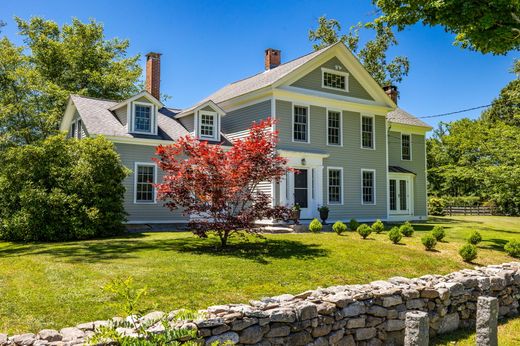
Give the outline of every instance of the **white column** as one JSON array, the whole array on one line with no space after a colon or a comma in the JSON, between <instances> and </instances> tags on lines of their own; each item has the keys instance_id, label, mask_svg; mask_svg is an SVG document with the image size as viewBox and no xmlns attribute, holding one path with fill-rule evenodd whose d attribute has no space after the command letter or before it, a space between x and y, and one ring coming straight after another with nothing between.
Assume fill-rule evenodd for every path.
<instances>
[{"instance_id":1,"label":"white column","mask_svg":"<svg viewBox=\"0 0 520 346\"><path fill-rule=\"evenodd\" d=\"M287 174L283 176L280 181L279 190L279 201L281 206L284 206L288 204L287 198L287 194L288 174L290 173L285 173Z\"/></svg>"},{"instance_id":2,"label":"white column","mask_svg":"<svg viewBox=\"0 0 520 346\"><path fill-rule=\"evenodd\" d=\"M315 185L316 187L315 191L316 195L315 197L317 206L321 206L324 205L323 194L324 196L323 177L323 171L324 167L322 166L317 166L315 169L316 173L315 177L316 183Z\"/></svg>"}]
</instances>

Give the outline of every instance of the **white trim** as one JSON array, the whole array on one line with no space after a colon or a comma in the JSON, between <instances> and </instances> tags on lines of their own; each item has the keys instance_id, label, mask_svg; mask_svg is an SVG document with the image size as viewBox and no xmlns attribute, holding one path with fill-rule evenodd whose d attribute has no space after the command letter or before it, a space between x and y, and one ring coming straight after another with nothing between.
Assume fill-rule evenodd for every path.
<instances>
[{"instance_id":1,"label":"white trim","mask_svg":"<svg viewBox=\"0 0 520 346\"><path fill-rule=\"evenodd\" d=\"M142 97L143 97L147 98L150 102L160 108L164 107L164 105L161 101L157 99L147 91L143 91L139 93L115 105L109 108L110 111L113 111L122 107Z\"/></svg>"},{"instance_id":2,"label":"white trim","mask_svg":"<svg viewBox=\"0 0 520 346\"><path fill-rule=\"evenodd\" d=\"M387 219L390 215L390 211L389 209L390 207L389 198L390 194L389 179L389 140L388 135L389 137L390 128L388 125L388 121L386 117L385 118L385 137L386 159L385 175L386 187L386 207Z\"/></svg>"},{"instance_id":3,"label":"white trim","mask_svg":"<svg viewBox=\"0 0 520 346\"><path fill-rule=\"evenodd\" d=\"M389 216L400 215L414 215L414 211L415 199L414 197L415 175L411 173L398 173L390 172L388 175L387 185L390 187L390 180L396 181L396 209L392 211L390 209L390 202L388 202L389 206ZM406 189L407 197L406 195L407 209L405 210L401 210L400 181L406 181ZM388 201L390 201L390 192L388 196Z\"/></svg>"},{"instance_id":4,"label":"white trim","mask_svg":"<svg viewBox=\"0 0 520 346\"><path fill-rule=\"evenodd\" d=\"M361 180L360 184L361 188L361 204L364 205L374 206L377 205L376 200L377 200L376 187L377 182L376 175L376 171L375 169L361 168ZM373 203L365 203L363 197L363 172L365 172L365 171L369 172L373 172Z\"/></svg>"},{"instance_id":5,"label":"white trim","mask_svg":"<svg viewBox=\"0 0 520 346\"><path fill-rule=\"evenodd\" d=\"M310 143L310 136L311 132L310 123L310 105L306 104L298 103L291 103L292 112L291 129L291 138L292 142L297 143ZM295 113L294 111L295 107L307 108L307 118L306 135L307 141L305 141L295 140L294 135Z\"/></svg>"},{"instance_id":6,"label":"white trim","mask_svg":"<svg viewBox=\"0 0 520 346\"><path fill-rule=\"evenodd\" d=\"M343 114L342 110L334 108L326 108L326 145L328 146L339 147L343 147ZM334 112L339 113L339 118L340 122L339 127L339 139L340 143L338 144L333 144L329 143L329 112Z\"/></svg>"},{"instance_id":7,"label":"white trim","mask_svg":"<svg viewBox=\"0 0 520 346\"><path fill-rule=\"evenodd\" d=\"M330 205L343 205L344 203L344 174L343 167L328 166L327 169L327 178L326 176L327 184L327 204ZM329 183L330 185L329 176L329 171L331 170L338 170L341 172L340 175L341 179L340 184L340 188L341 192L340 193L340 202L331 202L329 196Z\"/></svg>"},{"instance_id":8,"label":"white trim","mask_svg":"<svg viewBox=\"0 0 520 346\"><path fill-rule=\"evenodd\" d=\"M322 67L321 70L321 84L322 88L327 89L346 92L349 92L349 73L324 67ZM324 74L326 73L333 74L345 77L345 88L336 88L328 86L325 85L325 81Z\"/></svg>"},{"instance_id":9,"label":"white trim","mask_svg":"<svg viewBox=\"0 0 520 346\"><path fill-rule=\"evenodd\" d=\"M271 116L270 116L273 122L271 129L271 130L273 134L276 130L276 100L275 98L271 96L270 100L271 104ZM276 200L277 196L275 196L276 188L276 184L278 184L278 186L281 186L281 182L276 183L273 179L271 189L272 189L271 198L271 206L275 207L276 203ZM278 195L278 200L282 200L281 199ZM278 190L280 194L280 187Z\"/></svg>"},{"instance_id":10,"label":"white trim","mask_svg":"<svg viewBox=\"0 0 520 346\"><path fill-rule=\"evenodd\" d=\"M431 128L412 125L403 124L390 121L387 122L390 124L390 130L394 132L401 132L420 135L424 135L431 130Z\"/></svg>"},{"instance_id":11,"label":"white trim","mask_svg":"<svg viewBox=\"0 0 520 346\"><path fill-rule=\"evenodd\" d=\"M143 166L154 167L154 182L152 183L156 184L157 182L157 164L152 162L134 162L134 179L133 194L134 204L148 204L150 205L157 204L157 194L156 189L157 188L153 187L153 192L154 200L152 201L137 201L137 178L138 168L139 166Z\"/></svg>"},{"instance_id":12,"label":"white trim","mask_svg":"<svg viewBox=\"0 0 520 346\"><path fill-rule=\"evenodd\" d=\"M252 100L247 100L246 102L238 103L238 102L232 106L229 107L219 106L221 109L225 108L225 112L228 113L260 103L274 99L273 98L272 93L270 93L266 95L262 95L262 97L256 98ZM228 102L224 101L223 103L224 105Z\"/></svg>"},{"instance_id":13,"label":"white trim","mask_svg":"<svg viewBox=\"0 0 520 346\"><path fill-rule=\"evenodd\" d=\"M278 152L281 156L289 158L299 158L303 156L306 157L322 159L330 156L330 154L326 153L316 153L301 151L286 150L282 149L277 149Z\"/></svg>"},{"instance_id":14,"label":"white trim","mask_svg":"<svg viewBox=\"0 0 520 346\"><path fill-rule=\"evenodd\" d=\"M372 150L376 151L376 128L375 115L373 114L365 113L361 113L360 116L360 147L361 149ZM367 117L372 119L372 142L373 146L371 147L364 147L363 144L363 127L362 129L363 123L363 117Z\"/></svg>"},{"instance_id":15,"label":"white trim","mask_svg":"<svg viewBox=\"0 0 520 346\"><path fill-rule=\"evenodd\" d=\"M221 115L225 115L226 113L222 108L213 101L209 100L205 102L198 105L182 111L176 115L175 114L175 118L181 118L188 115L196 113L203 108L207 107L208 106Z\"/></svg>"},{"instance_id":16,"label":"white trim","mask_svg":"<svg viewBox=\"0 0 520 346\"><path fill-rule=\"evenodd\" d=\"M400 132L400 150L401 154L400 157L401 161L412 161L412 135L413 134L409 133ZM403 156L403 135L405 135L409 136L409 159L404 159Z\"/></svg>"},{"instance_id":17,"label":"white trim","mask_svg":"<svg viewBox=\"0 0 520 346\"><path fill-rule=\"evenodd\" d=\"M220 118L219 113L214 111L198 110L197 113L197 129L196 127L197 138L201 139L202 140L213 140L217 141L219 140L220 128ZM201 117L204 115L213 117L213 136L209 136L203 135L201 133L201 125L202 127Z\"/></svg>"},{"instance_id":18,"label":"white trim","mask_svg":"<svg viewBox=\"0 0 520 346\"><path fill-rule=\"evenodd\" d=\"M157 135L157 108L154 104L150 103L135 101L131 103L131 125L129 133L138 134ZM151 115L150 124L150 131L144 131L140 130L140 131L136 130L134 126L135 124L136 106L142 106L150 108L150 117Z\"/></svg>"},{"instance_id":19,"label":"white trim","mask_svg":"<svg viewBox=\"0 0 520 346\"><path fill-rule=\"evenodd\" d=\"M427 154L426 140L426 136L423 137L424 145L424 161L425 163L424 168L425 182L424 186L425 190L425 198L424 200L425 206L426 220L428 217L428 206L429 208L428 202L429 204L428 197L428 183Z\"/></svg>"}]
</instances>

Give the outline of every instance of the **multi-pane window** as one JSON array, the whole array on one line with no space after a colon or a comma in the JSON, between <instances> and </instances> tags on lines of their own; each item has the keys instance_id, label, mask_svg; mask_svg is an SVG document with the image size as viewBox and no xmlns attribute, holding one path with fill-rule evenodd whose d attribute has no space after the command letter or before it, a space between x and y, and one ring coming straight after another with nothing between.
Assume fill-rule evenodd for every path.
<instances>
[{"instance_id":1,"label":"multi-pane window","mask_svg":"<svg viewBox=\"0 0 520 346\"><path fill-rule=\"evenodd\" d=\"M71 126L70 133L69 137L73 137L72 138L76 136L76 122L72 122Z\"/></svg>"},{"instance_id":2,"label":"multi-pane window","mask_svg":"<svg viewBox=\"0 0 520 346\"><path fill-rule=\"evenodd\" d=\"M155 165L146 164L148 165L136 165L136 178L135 194L136 192L135 201L138 202L155 202L155 193L153 184L155 183Z\"/></svg>"},{"instance_id":3,"label":"multi-pane window","mask_svg":"<svg viewBox=\"0 0 520 346\"><path fill-rule=\"evenodd\" d=\"M362 147L364 148L368 148L373 149L374 147L374 118L370 116L362 116L361 127Z\"/></svg>"},{"instance_id":4,"label":"multi-pane window","mask_svg":"<svg viewBox=\"0 0 520 346\"><path fill-rule=\"evenodd\" d=\"M331 167L328 171L328 204L342 204L342 169L333 169Z\"/></svg>"},{"instance_id":5,"label":"multi-pane window","mask_svg":"<svg viewBox=\"0 0 520 346\"><path fill-rule=\"evenodd\" d=\"M390 183L389 187L390 191L390 210L394 211L397 210L397 197L396 184L396 180L394 179L392 179L388 182Z\"/></svg>"},{"instance_id":6,"label":"multi-pane window","mask_svg":"<svg viewBox=\"0 0 520 346\"><path fill-rule=\"evenodd\" d=\"M400 200L400 209L403 210L407 210L407 184L406 180L400 180L400 184L399 188L400 188L399 192Z\"/></svg>"},{"instance_id":7,"label":"multi-pane window","mask_svg":"<svg viewBox=\"0 0 520 346\"><path fill-rule=\"evenodd\" d=\"M327 88L329 88L341 90L345 91L347 89L346 84L346 74L332 73L334 72L328 71L323 71L323 86Z\"/></svg>"},{"instance_id":8,"label":"multi-pane window","mask_svg":"<svg viewBox=\"0 0 520 346\"><path fill-rule=\"evenodd\" d=\"M213 114L205 113L201 113L200 118L200 135L201 137L214 138L215 136L215 119L217 117Z\"/></svg>"},{"instance_id":9,"label":"multi-pane window","mask_svg":"<svg viewBox=\"0 0 520 346\"><path fill-rule=\"evenodd\" d=\"M293 132L293 140L295 141L308 142L308 108L300 106L294 106Z\"/></svg>"},{"instance_id":10,"label":"multi-pane window","mask_svg":"<svg viewBox=\"0 0 520 346\"><path fill-rule=\"evenodd\" d=\"M328 136L328 145L341 145L341 113L334 111L328 111L328 122L327 126Z\"/></svg>"},{"instance_id":11,"label":"multi-pane window","mask_svg":"<svg viewBox=\"0 0 520 346\"><path fill-rule=\"evenodd\" d=\"M411 160L411 138L409 134L402 134L401 137L401 146L402 160Z\"/></svg>"},{"instance_id":12,"label":"multi-pane window","mask_svg":"<svg viewBox=\"0 0 520 346\"><path fill-rule=\"evenodd\" d=\"M362 172L362 198L363 204L375 204L375 175L374 171L364 170Z\"/></svg>"},{"instance_id":13,"label":"multi-pane window","mask_svg":"<svg viewBox=\"0 0 520 346\"><path fill-rule=\"evenodd\" d=\"M135 104L134 107L134 131L141 132L152 132L152 107L150 106Z\"/></svg>"}]
</instances>

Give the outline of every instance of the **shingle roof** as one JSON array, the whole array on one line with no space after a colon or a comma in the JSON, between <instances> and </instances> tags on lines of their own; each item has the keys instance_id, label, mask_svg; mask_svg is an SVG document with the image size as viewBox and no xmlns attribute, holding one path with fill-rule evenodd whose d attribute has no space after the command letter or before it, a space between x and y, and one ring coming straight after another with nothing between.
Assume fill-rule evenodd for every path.
<instances>
[{"instance_id":1,"label":"shingle roof","mask_svg":"<svg viewBox=\"0 0 520 346\"><path fill-rule=\"evenodd\" d=\"M196 108L201 104L210 100L216 103L220 103L222 102L268 86L274 83L290 73L307 62L320 55L336 45L332 45L327 47L282 64L274 68L262 72L252 76L227 85L202 100L190 108L183 110L182 114L188 112Z\"/></svg>"},{"instance_id":2,"label":"shingle roof","mask_svg":"<svg viewBox=\"0 0 520 346\"><path fill-rule=\"evenodd\" d=\"M387 119L389 122L416 126L429 128L431 129L432 127L416 117L412 115L400 108L396 108L395 110L388 113L387 115Z\"/></svg>"},{"instance_id":3,"label":"shingle roof","mask_svg":"<svg viewBox=\"0 0 520 346\"><path fill-rule=\"evenodd\" d=\"M109 109L119 103L119 101L105 100L76 95L71 95L71 98L79 113L86 128L88 133L93 134L97 134L109 136L113 136L135 138L145 138L163 140L173 140L188 134L188 131L176 120L172 118L176 113L174 109L163 108L159 110L158 121L158 135L146 135L130 134L126 128Z\"/></svg>"}]
</instances>

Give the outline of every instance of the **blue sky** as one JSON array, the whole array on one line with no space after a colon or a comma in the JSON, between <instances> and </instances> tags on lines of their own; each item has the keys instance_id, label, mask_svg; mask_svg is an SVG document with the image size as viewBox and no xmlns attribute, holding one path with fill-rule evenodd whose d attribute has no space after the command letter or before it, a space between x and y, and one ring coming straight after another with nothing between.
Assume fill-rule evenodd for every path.
<instances>
[{"instance_id":1,"label":"blue sky","mask_svg":"<svg viewBox=\"0 0 520 346\"><path fill-rule=\"evenodd\" d=\"M19 16L26 19L32 16L42 16L62 24L76 17L84 21L93 18L104 24L107 38L125 38L130 40L129 54L145 54L150 51L162 52L162 92L173 97L168 102L169 106L187 107L226 84L263 70L263 50L269 47L282 49L282 61L288 61L312 51L312 43L308 41L308 30L315 27L319 16L324 15L339 20L345 30L360 21L370 21L375 14L370 0L301 1L160 1L156 0L142 1L103 1L99 0L75 1L0 0L0 18L8 23L2 33L18 43L22 43L12 16ZM410 58L411 72L399 86L401 96L399 105L416 116L438 114L488 104L514 76L508 72L516 55L500 56L484 55L452 46L453 36L439 27L431 28L417 25L397 34L400 45L390 50L390 55L404 55ZM480 109L456 115L426 120L432 125L464 117L478 117ZM371 38L365 34L363 40Z\"/></svg>"}]
</instances>

